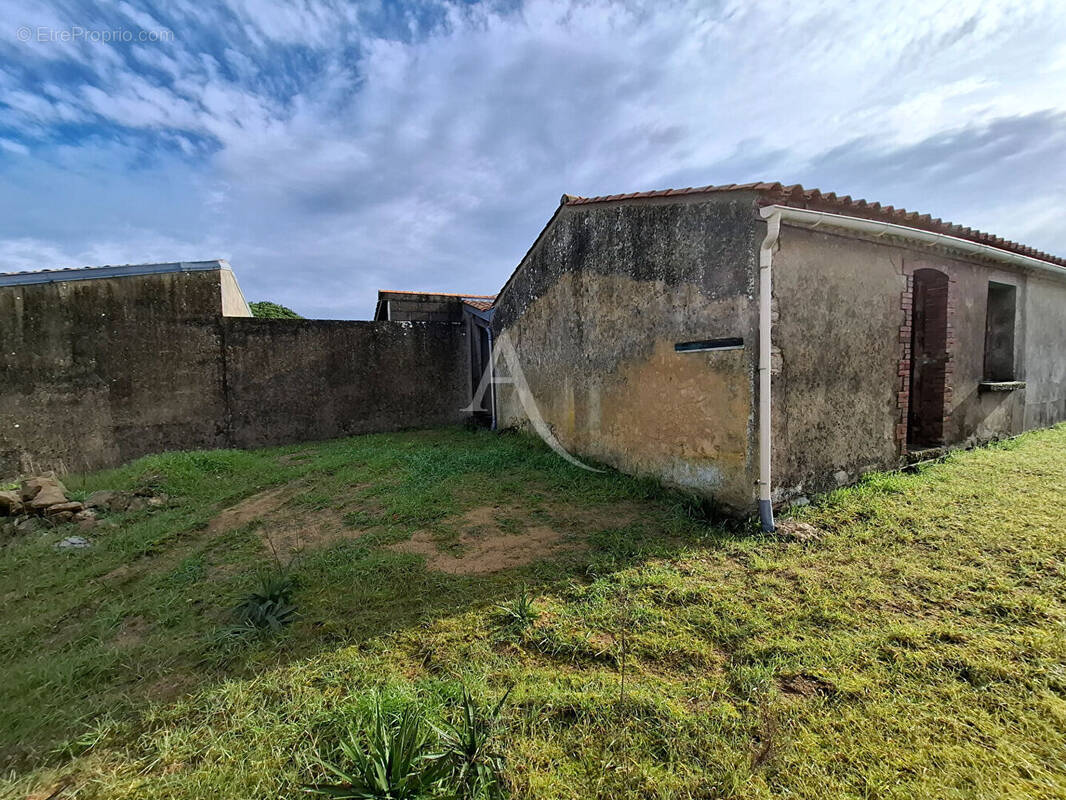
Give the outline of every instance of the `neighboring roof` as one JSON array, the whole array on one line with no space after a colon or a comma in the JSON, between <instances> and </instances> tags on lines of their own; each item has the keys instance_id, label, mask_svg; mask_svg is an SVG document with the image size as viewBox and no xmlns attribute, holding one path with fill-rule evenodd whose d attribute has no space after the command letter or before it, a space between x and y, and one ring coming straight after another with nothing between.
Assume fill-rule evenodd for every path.
<instances>
[{"instance_id":1,"label":"neighboring roof","mask_svg":"<svg viewBox=\"0 0 1066 800\"><path fill-rule=\"evenodd\" d=\"M232 269L225 259L215 259L206 261L116 265L55 269L31 271L0 273L0 286L9 286L48 283L166 273L223 270Z\"/></svg>"},{"instance_id":2,"label":"neighboring roof","mask_svg":"<svg viewBox=\"0 0 1066 800\"><path fill-rule=\"evenodd\" d=\"M787 185L780 183L754 183L717 185L639 192L594 197L562 196L561 206L570 206L631 200L709 194L737 191L749 191L757 193L759 205L779 205L816 210L893 223L899 225L953 236L1066 267L1066 259L991 234L922 214L866 201L862 199L853 200L850 196L839 196L832 192L824 193L817 189L807 189L798 184Z\"/></svg>"},{"instance_id":3,"label":"neighboring roof","mask_svg":"<svg viewBox=\"0 0 1066 800\"><path fill-rule=\"evenodd\" d=\"M462 299L464 301L480 301L484 300L491 301L495 300L496 295L483 295L430 291L394 290L378 290L379 297L385 294L414 295L440 297L453 297Z\"/></svg>"},{"instance_id":4,"label":"neighboring roof","mask_svg":"<svg viewBox=\"0 0 1066 800\"><path fill-rule=\"evenodd\" d=\"M459 293L428 291L396 290L378 290L378 298L374 316L375 319L384 319L387 315L383 310L383 304L398 295L414 298L423 298L431 302L436 299L453 299L480 312L491 311L497 295L480 295Z\"/></svg>"}]
</instances>

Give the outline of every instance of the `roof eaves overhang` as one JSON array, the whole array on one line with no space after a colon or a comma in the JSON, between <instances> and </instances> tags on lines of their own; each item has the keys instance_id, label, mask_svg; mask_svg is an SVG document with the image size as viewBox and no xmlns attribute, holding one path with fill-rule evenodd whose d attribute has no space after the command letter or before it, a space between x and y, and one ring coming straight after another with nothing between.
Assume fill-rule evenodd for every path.
<instances>
[{"instance_id":1,"label":"roof eaves overhang","mask_svg":"<svg viewBox=\"0 0 1066 800\"><path fill-rule=\"evenodd\" d=\"M977 256L1011 265L1045 272L1066 278L1066 268L1044 260L943 233L934 232L893 223L803 208L775 204L762 207L759 213L764 220L778 214L782 222L811 229L825 227L861 233L875 237L884 237L922 243L926 245Z\"/></svg>"}]
</instances>

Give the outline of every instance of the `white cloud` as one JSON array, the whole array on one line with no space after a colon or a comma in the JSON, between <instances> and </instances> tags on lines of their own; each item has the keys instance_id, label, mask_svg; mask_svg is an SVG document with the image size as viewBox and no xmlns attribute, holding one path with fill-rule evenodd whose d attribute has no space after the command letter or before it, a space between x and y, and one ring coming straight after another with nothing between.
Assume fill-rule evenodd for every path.
<instances>
[{"instance_id":1,"label":"white cloud","mask_svg":"<svg viewBox=\"0 0 1066 800\"><path fill-rule=\"evenodd\" d=\"M29 149L21 143L8 139L0 138L0 148L8 152L18 155L26 155L29 153Z\"/></svg>"}]
</instances>

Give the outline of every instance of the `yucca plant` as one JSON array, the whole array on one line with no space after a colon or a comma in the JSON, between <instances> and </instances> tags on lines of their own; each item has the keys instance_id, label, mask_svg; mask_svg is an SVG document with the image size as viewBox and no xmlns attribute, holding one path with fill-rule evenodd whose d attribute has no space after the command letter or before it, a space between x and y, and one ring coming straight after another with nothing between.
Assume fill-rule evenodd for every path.
<instances>
[{"instance_id":1,"label":"yucca plant","mask_svg":"<svg viewBox=\"0 0 1066 800\"><path fill-rule=\"evenodd\" d=\"M507 626L519 630L523 630L533 624L539 617L539 613L534 605L533 600L526 587L523 587L515 600L506 604L497 605L502 621Z\"/></svg>"},{"instance_id":2,"label":"yucca plant","mask_svg":"<svg viewBox=\"0 0 1066 800\"><path fill-rule=\"evenodd\" d=\"M430 746L434 744L431 730L420 711L410 704L399 713L388 713L376 702L367 729L361 732L351 730L338 746L347 763L340 766L316 758L320 766L340 781L336 783L317 783L303 787L308 793L349 800L415 800L432 796L451 771L451 766L441 753L430 753Z\"/></svg>"},{"instance_id":3,"label":"yucca plant","mask_svg":"<svg viewBox=\"0 0 1066 800\"><path fill-rule=\"evenodd\" d=\"M233 613L238 626L233 630L237 633L250 630L266 633L273 633L292 622L296 615L297 610L292 601L295 585L291 577L281 572L273 574L261 573L258 587L235 606Z\"/></svg>"},{"instance_id":4,"label":"yucca plant","mask_svg":"<svg viewBox=\"0 0 1066 800\"><path fill-rule=\"evenodd\" d=\"M458 800L486 800L502 796L501 776L504 758L495 748L495 741L499 726L500 713L513 687L509 688L491 710L485 710L473 700L468 690L464 686L461 710L458 721L454 724L435 725L442 747L442 756L451 766L450 783Z\"/></svg>"}]
</instances>

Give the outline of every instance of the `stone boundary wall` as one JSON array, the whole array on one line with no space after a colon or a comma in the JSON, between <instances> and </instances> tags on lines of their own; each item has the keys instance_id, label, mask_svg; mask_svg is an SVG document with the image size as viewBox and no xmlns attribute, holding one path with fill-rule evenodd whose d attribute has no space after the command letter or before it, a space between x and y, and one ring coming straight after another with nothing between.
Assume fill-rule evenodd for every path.
<instances>
[{"instance_id":1,"label":"stone boundary wall","mask_svg":"<svg viewBox=\"0 0 1066 800\"><path fill-rule=\"evenodd\" d=\"M199 313L206 303L202 275L154 276L152 291L136 288L130 278L116 284L100 281L20 287L17 292L0 292L0 479L52 469L62 472L112 467L152 452L293 443L356 434L463 422L469 399L469 344L461 323L356 322L227 318Z\"/></svg>"},{"instance_id":2,"label":"stone boundary wall","mask_svg":"<svg viewBox=\"0 0 1066 800\"><path fill-rule=\"evenodd\" d=\"M469 348L462 323L348 322L301 320L267 320L227 318L222 321L229 445L246 448L408 428L453 424L465 419L461 409L469 404Z\"/></svg>"}]
</instances>

